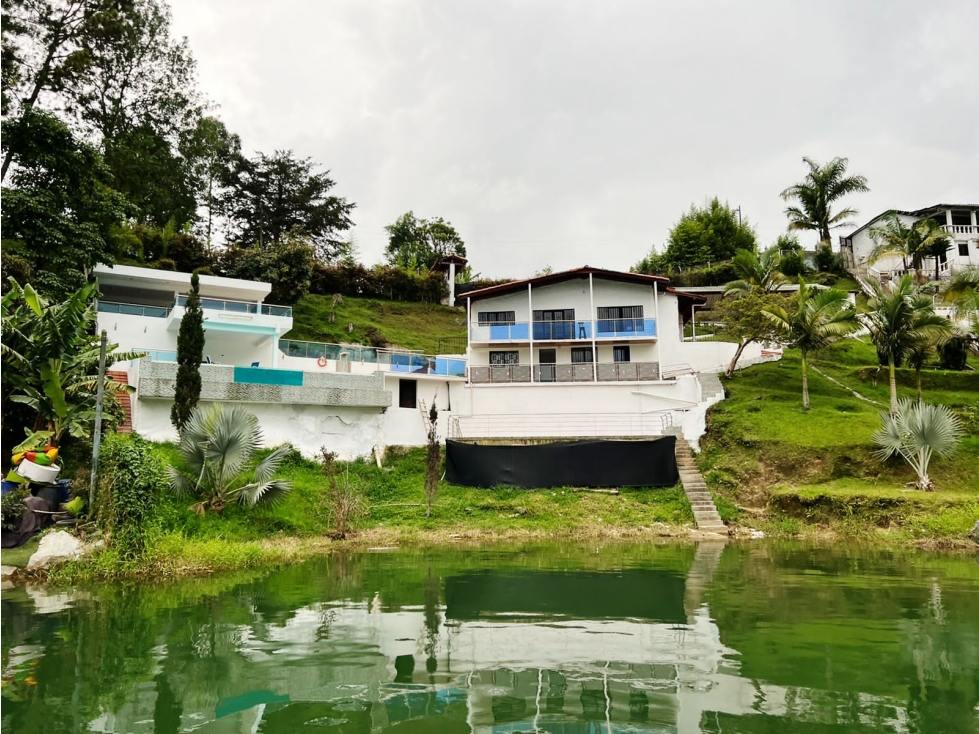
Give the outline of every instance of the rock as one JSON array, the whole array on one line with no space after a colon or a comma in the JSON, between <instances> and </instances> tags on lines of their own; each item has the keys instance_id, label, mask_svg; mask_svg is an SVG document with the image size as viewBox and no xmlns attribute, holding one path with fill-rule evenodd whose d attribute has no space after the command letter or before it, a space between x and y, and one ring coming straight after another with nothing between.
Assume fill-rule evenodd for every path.
<instances>
[{"instance_id":1,"label":"rock","mask_svg":"<svg viewBox=\"0 0 979 734\"><path fill-rule=\"evenodd\" d=\"M969 532L968 537L978 544L979 544L979 521L976 522L971 531Z\"/></svg>"},{"instance_id":2,"label":"rock","mask_svg":"<svg viewBox=\"0 0 979 734\"><path fill-rule=\"evenodd\" d=\"M50 565L80 557L84 551L83 543L66 531L56 531L43 536L37 550L30 558L27 565L27 570L37 570L46 568Z\"/></svg>"},{"instance_id":3,"label":"rock","mask_svg":"<svg viewBox=\"0 0 979 734\"><path fill-rule=\"evenodd\" d=\"M765 539L765 534L762 530L750 529L750 539Z\"/></svg>"}]
</instances>

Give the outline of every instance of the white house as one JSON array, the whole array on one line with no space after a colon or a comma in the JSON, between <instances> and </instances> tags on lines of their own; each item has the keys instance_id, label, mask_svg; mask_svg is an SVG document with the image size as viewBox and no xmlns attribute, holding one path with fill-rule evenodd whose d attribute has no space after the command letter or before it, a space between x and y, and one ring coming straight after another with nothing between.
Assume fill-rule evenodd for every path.
<instances>
[{"instance_id":1,"label":"white house","mask_svg":"<svg viewBox=\"0 0 979 734\"><path fill-rule=\"evenodd\" d=\"M200 275L205 337L205 364L201 364L202 403L242 403L259 417L267 444L290 442L309 456L325 446L345 458L366 455L392 445L424 445L428 429L428 408L437 404L439 437L526 439L556 437L643 436L678 430L694 441L702 432L706 407L720 397L717 379L698 375L725 367L736 346L728 343L683 341L683 325L704 297L673 291L666 278L584 268L469 292L463 296L469 317L467 354L432 355L354 345L312 343L282 338L292 327L292 308L264 303L270 284ZM98 303L98 324L122 350L144 352L147 357L114 366L136 390L130 406L132 429L156 441L177 438L169 417L175 386L177 337L190 287L190 274L126 266L98 266L95 271L102 296Z\"/></svg>"},{"instance_id":2,"label":"white house","mask_svg":"<svg viewBox=\"0 0 979 734\"><path fill-rule=\"evenodd\" d=\"M874 263L869 262L870 255L877 244L871 234L874 227L879 225L884 217L893 212L907 226L926 219L932 219L946 232L950 240L950 246L947 252L936 258L929 258L927 272L934 275L937 270L940 279L949 278L955 272L963 267L979 265L979 225L977 219L979 204L938 204L926 208L910 211L890 210L875 217L848 234L840 237L840 251L848 268L862 277L869 277L875 280L886 280L900 277L905 274L904 265L900 257L886 257Z\"/></svg>"}]
</instances>

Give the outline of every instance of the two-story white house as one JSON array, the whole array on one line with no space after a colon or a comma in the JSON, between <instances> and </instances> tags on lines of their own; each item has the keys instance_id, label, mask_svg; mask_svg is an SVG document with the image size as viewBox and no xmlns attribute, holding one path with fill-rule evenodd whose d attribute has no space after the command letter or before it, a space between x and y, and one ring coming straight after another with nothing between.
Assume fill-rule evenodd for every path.
<instances>
[{"instance_id":1,"label":"two-story white house","mask_svg":"<svg viewBox=\"0 0 979 734\"><path fill-rule=\"evenodd\" d=\"M910 226L925 219L932 219L944 230L950 241L949 250L937 257L928 259L929 266L924 271L932 277L937 272L940 279L948 278L959 269L970 266L979 266L979 204L938 204L912 211L890 210L875 217L851 232L840 237L840 252L848 268L863 277L869 277L874 280L886 280L898 278L905 274L905 264L900 257L885 257L871 264L870 257L877 243L872 235L873 228L880 225L884 217L892 213L896 214L903 224Z\"/></svg>"},{"instance_id":2,"label":"two-story white house","mask_svg":"<svg viewBox=\"0 0 979 734\"><path fill-rule=\"evenodd\" d=\"M428 433L427 409L435 402L439 410L438 433L443 438L514 438L650 436L673 430L695 441L702 431L706 407L721 396L719 382L704 373L724 368L733 355L735 344L683 340L683 325L705 298L672 290L666 278L585 267L463 294L469 324L467 353L431 355L357 345L327 344L284 339L292 324L292 308L265 303L270 284L200 275L205 341L201 403L241 403L258 416L268 445L290 442L309 456L324 446L346 458L366 455L392 445L424 445ZM147 357L112 367L137 389L130 401L132 429L153 440L176 440L170 418L177 371L177 338L190 286L190 274L126 266L100 266L94 271L99 283L98 324L122 350L144 352ZM743 355L744 363L759 358L760 348Z\"/></svg>"}]
</instances>

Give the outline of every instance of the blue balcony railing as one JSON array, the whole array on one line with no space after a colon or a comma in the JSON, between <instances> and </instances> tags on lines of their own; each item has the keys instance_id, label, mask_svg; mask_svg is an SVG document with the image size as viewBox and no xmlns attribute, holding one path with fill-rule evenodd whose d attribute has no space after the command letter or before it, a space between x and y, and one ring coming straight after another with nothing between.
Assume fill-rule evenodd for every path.
<instances>
[{"instance_id":1,"label":"blue balcony railing","mask_svg":"<svg viewBox=\"0 0 979 734\"><path fill-rule=\"evenodd\" d=\"M259 314L283 317L292 317L292 307L267 304L261 304L260 308L258 303L223 299L201 298L201 304L204 309L246 314ZM186 306L188 296L182 295L177 297L176 306Z\"/></svg>"},{"instance_id":2,"label":"blue balcony railing","mask_svg":"<svg viewBox=\"0 0 979 734\"><path fill-rule=\"evenodd\" d=\"M565 321L545 321L480 324L471 324L471 337L473 342L512 342L529 341L532 336L534 342L585 340L591 340L593 336L593 321L567 320ZM625 319L605 319L594 322L594 338L641 338L656 337L656 320L651 318L629 318Z\"/></svg>"},{"instance_id":3,"label":"blue balcony railing","mask_svg":"<svg viewBox=\"0 0 979 734\"><path fill-rule=\"evenodd\" d=\"M362 346L320 343L281 339L279 343L279 350L288 356L313 359L340 360L341 355L346 355L347 362L377 364L379 370L386 371L422 374L432 374L462 377L466 375L467 363L465 359L456 359Z\"/></svg>"},{"instance_id":4,"label":"blue balcony railing","mask_svg":"<svg viewBox=\"0 0 979 734\"><path fill-rule=\"evenodd\" d=\"M596 324L596 334L597 338L607 337L625 337L648 336L656 336L656 324L655 319L647 318L629 318L625 319L598 320Z\"/></svg>"}]
</instances>

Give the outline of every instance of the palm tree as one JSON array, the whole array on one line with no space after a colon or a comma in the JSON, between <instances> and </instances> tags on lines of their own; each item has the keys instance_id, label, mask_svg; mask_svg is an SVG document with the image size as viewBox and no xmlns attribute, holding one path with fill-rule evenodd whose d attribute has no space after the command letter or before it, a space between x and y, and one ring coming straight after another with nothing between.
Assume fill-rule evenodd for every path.
<instances>
[{"instance_id":1,"label":"palm tree","mask_svg":"<svg viewBox=\"0 0 979 734\"><path fill-rule=\"evenodd\" d=\"M273 478L280 464L292 449L287 446L281 447L270 454L249 471L248 464L262 442L257 417L238 406L226 410L218 403L208 409L197 407L184 427L179 447L183 468L169 467L171 488L179 496L191 494L201 500L192 507L200 515L208 508L219 513L229 501L236 501L250 507L260 503L274 504L292 489L291 482Z\"/></svg>"},{"instance_id":2,"label":"palm tree","mask_svg":"<svg viewBox=\"0 0 979 734\"><path fill-rule=\"evenodd\" d=\"M838 157L822 166L805 156L804 161L810 169L803 181L785 189L781 194L784 200L797 199L800 206L791 206L784 211L790 221L789 230L809 230L818 232L821 242L830 242L830 229L846 225L846 219L857 214L857 210L847 207L834 214L831 208L834 202L849 194L869 191L866 178L862 176L845 176L849 159Z\"/></svg>"},{"instance_id":3,"label":"palm tree","mask_svg":"<svg viewBox=\"0 0 979 734\"><path fill-rule=\"evenodd\" d=\"M759 255L748 250L738 249L730 264L739 278L725 285L724 296L730 295L736 297L754 291L766 294L774 292L784 283L785 279L779 269L780 259L780 253L777 245L767 249Z\"/></svg>"},{"instance_id":4,"label":"palm tree","mask_svg":"<svg viewBox=\"0 0 979 734\"><path fill-rule=\"evenodd\" d=\"M803 386L803 408L807 411L810 407L808 384L808 358L809 354L824 347L859 328L856 312L849 302L847 293L838 289L826 289L811 291L804 280L800 278L798 291L791 303L793 309L790 313L783 306L777 306L763 312L774 322L781 333L787 346L799 348L801 355Z\"/></svg>"},{"instance_id":5,"label":"palm tree","mask_svg":"<svg viewBox=\"0 0 979 734\"><path fill-rule=\"evenodd\" d=\"M868 303L868 309L864 319L881 360L886 359L889 370L890 390L890 413L896 415L898 408L896 377L896 366L901 363L924 342L934 342L951 335L951 322L935 313L932 299L915 289L911 276L905 275L889 294L885 293L880 285L874 284L875 295Z\"/></svg>"},{"instance_id":6,"label":"palm tree","mask_svg":"<svg viewBox=\"0 0 979 734\"><path fill-rule=\"evenodd\" d=\"M943 295L943 300L955 307L956 318L964 318L969 320L971 329L974 335L979 335L979 267L970 266L954 274Z\"/></svg>"},{"instance_id":7,"label":"palm tree","mask_svg":"<svg viewBox=\"0 0 979 734\"><path fill-rule=\"evenodd\" d=\"M949 247L951 242L944 230L932 219L925 219L907 226L896 212L890 212L882 218L881 223L869 229L869 234L876 244L867 261L872 264L885 257L892 256L901 256L905 271L908 267L909 262L916 272L915 280L920 283L923 279L921 274L924 257L935 257L935 278L939 279L939 258Z\"/></svg>"},{"instance_id":8,"label":"palm tree","mask_svg":"<svg viewBox=\"0 0 979 734\"><path fill-rule=\"evenodd\" d=\"M934 487L928 473L929 464L934 453L946 458L953 452L962 434L961 422L945 405L933 405L901 399L896 412L891 414L881 413L882 427L875 432L873 439L878 448L874 453L882 462L896 455L902 456L915 470L917 477L914 487L930 492Z\"/></svg>"}]
</instances>

